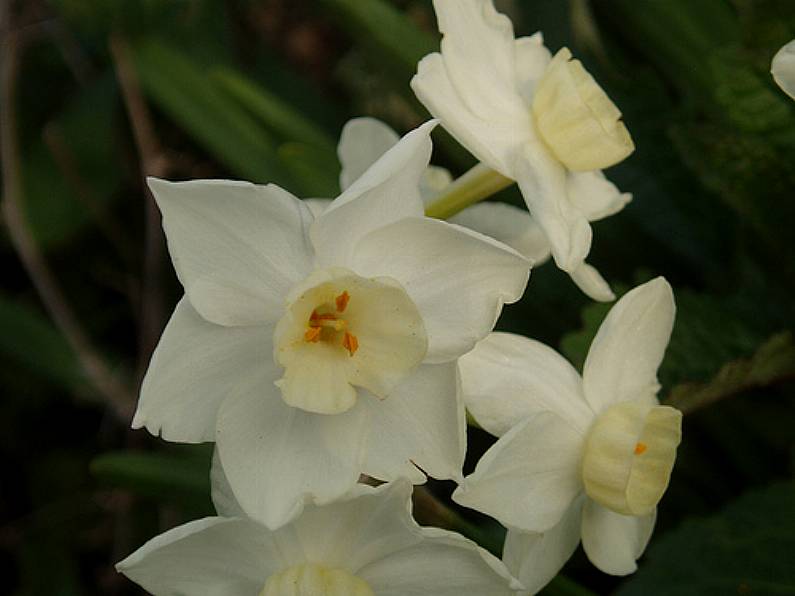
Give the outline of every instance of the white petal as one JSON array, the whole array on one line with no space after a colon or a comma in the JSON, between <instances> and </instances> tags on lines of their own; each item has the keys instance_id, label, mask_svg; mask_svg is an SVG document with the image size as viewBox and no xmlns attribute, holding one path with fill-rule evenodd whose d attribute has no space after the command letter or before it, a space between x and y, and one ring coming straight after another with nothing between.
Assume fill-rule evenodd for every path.
<instances>
[{"instance_id":1,"label":"white petal","mask_svg":"<svg viewBox=\"0 0 795 596\"><path fill-rule=\"evenodd\" d=\"M464 411L457 392L457 375L455 362L436 365L423 365L384 399L380 400L371 395L363 396L362 401L368 410L371 423L363 472L379 479L387 481L406 474L409 464L413 468L412 481L422 482L424 477L412 463L434 478L460 480L466 446L466 428Z\"/></svg>"},{"instance_id":2,"label":"white petal","mask_svg":"<svg viewBox=\"0 0 795 596\"><path fill-rule=\"evenodd\" d=\"M544 46L542 32L538 32L531 36L515 39L516 75L519 90L529 106L531 104L537 83L543 75L552 59L550 51Z\"/></svg>"},{"instance_id":3,"label":"white petal","mask_svg":"<svg viewBox=\"0 0 795 596\"><path fill-rule=\"evenodd\" d=\"M303 200L304 204L308 207L310 211L315 218L319 217L328 207L332 201L331 199L317 198L308 198Z\"/></svg>"},{"instance_id":4,"label":"white petal","mask_svg":"<svg viewBox=\"0 0 795 596\"><path fill-rule=\"evenodd\" d=\"M176 272L193 306L207 320L224 325L244 325L275 322L282 313L284 297L292 286L311 271L313 256L307 232L313 218L306 204L274 185L260 186L244 182L217 180L200 180L176 183L150 178L148 183L163 215L163 225Z\"/></svg>"},{"instance_id":5,"label":"white petal","mask_svg":"<svg viewBox=\"0 0 795 596\"><path fill-rule=\"evenodd\" d=\"M659 389L656 373L661 362L671 334L675 315L675 305L671 287L664 278L659 277L630 291L615 304L602 323L589 351L583 371L585 395L596 413L619 401L653 397Z\"/></svg>"},{"instance_id":6,"label":"white petal","mask_svg":"<svg viewBox=\"0 0 795 596\"><path fill-rule=\"evenodd\" d=\"M154 538L117 565L117 569L149 592L161 596L217 596L221 594L257 594L270 574L291 563L290 559L300 557L299 553L252 520L211 517L185 524Z\"/></svg>"},{"instance_id":7,"label":"white petal","mask_svg":"<svg viewBox=\"0 0 795 596\"><path fill-rule=\"evenodd\" d=\"M653 530L656 513L641 517L625 516L614 512L600 505L591 499L587 499L583 510L582 527L582 537L583 547L590 561L604 573L621 576L633 573L637 568L636 561L644 551Z\"/></svg>"},{"instance_id":8,"label":"white petal","mask_svg":"<svg viewBox=\"0 0 795 596\"><path fill-rule=\"evenodd\" d=\"M226 327L208 322L196 312L185 296L175 309L154 352L147 372L142 384L139 402L132 424L133 428L145 427L154 435L161 435L165 440L194 443L214 440L217 412L223 399L241 381L262 368L272 369L272 326Z\"/></svg>"},{"instance_id":9,"label":"white petal","mask_svg":"<svg viewBox=\"0 0 795 596\"><path fill-rule=\"evenodd\" d=\"M338 155L342 168L340 175L340 186L343 191L364 174L367 169L400 140L397 133L384 123L374 118L363 117L349 120L343 128L337 150Z\"/></svg>"},{"instance_id":10,"label":"white petal","mask_svg":"<svg viewBox=\"0 0 795 596\"><path fill-rule=\"evenodd\" d=\"M246 517L245 513L236 498L223 469L217 447L213 451L210 476L211 486L211 497L217 513L223 517Z\"/></svg>"},{"instance_id":11,"label":"white petal","mask_svg":"<svg viewBox=\"0 0 795 596\"><path fill-rule=\"evenodd\" d=\"M344 495L357 481L361 467L366 422L364 409L356 407L343 414L331 415L312 414L286 405L273 383L275 375L261 377L245 385L225 400L219 412L217 444L224 471L238 501L247 514L272 528L282 526L300 513L305 503L312 502L322 504Z\"/></svg>"},{"instance_id":12,"label":"white petal","mask_svg":"<svg viewBox=\"0 0 795 596\"><path fill-rule=\"evenodd\" d=\"M442 56L436 52L426 56L419 62L417 74L411 79L411 86L417 97L434 117L439 118L446 130L480 161L504 175L512 178L514 169L514 156L523 142L532 135L528 116L526 128L521 124L509 119L492 120L485 116L477 115L471 112L449 79Z\"/></svg>"},{"instance_id":13,"label":"white petal","mask_svg":"<svg viewBox=\"0 0 795 596\"><path fill-rule=\"evenodd\" d=\"M432 148L430 133L436 125L436 121L430 121L409 133L379 159L359 178L339 196L313 224L310 233L320 266L348 266L355 244L368 232L406 217L423 215L424 210L419 191L419 182L428 164Z\"/></svg>"},{"instance_id":14,"label":"white petal","mask_svg":"<svg viewBox=\"0 0 795 596\"><path fill-rule=\"evenodd\" d=\"M617 213L632 200L632 193L621 193L615 185L607 179L600 170L587 172L568 172L566 182L568 195L571 202L589 221L596 221Z\"/></svg>"},{"instance_id":15,"label":"white petal","mask_svg":"<svg viewBox=\"0 0 795 596\"><path fill-rule=\"evenodd\" d=\"M425 540L415 545L393 553L362 568L358 573L373 589L378 596L421 596L425 595L442 596L508 596L517 594L516 589L520 587L510 576L502 563L472 542L457 534L434 528L423 528L421 532Z\"/></svg>"},{"instance_id":16,"label":"white petal","mask_svg":"<svg viewBox=\"0 0 795 596\"><path fill-rule=\"evenodd\" d=\"M544 231L551 246L552 254L558 267L566 271L574 271L583 261L590 250L592 231L587 219L571 202L568 195L565 168L538 142L527 142L516 158L514 175L532 216Z\"/></svg>"},{"instance_id":17,"label":"white petal","mask_svg":"<svg viewBox=\"0 0 795 596\"><path fill-rule=\"evenodd\" d=\"M326 566L346 568L355 574L363 567L392 553L419 543L422 539L417 526L410 514L412 485L404 479L374 488L360 484L344 498L322 507L307 506L303 514L292 524L305 547L308 560L322 561Z\"/></svg>"},{"instance_id":18,"label":"white petal","mask_svg":"<svg viewBox=\"0 0 795 596\"><path fill-rule=\"evenodd\" d=\"M508 529L502 558L508 569L527 589L531 595L537 593L556 576L575 551L580 541L582 511L584 498L580 497L574 500L568 510L557 525L542 533L531 533Z\"/></svg>"},{"instance_id":19,"label":"white petal","mask_svg":"<svg viewBox=\"0 0 795 596\"><path fill-rule=\"evenodd\" d=\"M528 258L537 266L550 256L550 245L543 231L527 211L504 203L494 202L483 202L470 206L447 220L448 221L474 230L503 242Z\"/></svg>"},{"instance_id":20,"label":"white petal","mask_svg":"<svg viewBox=\"0 0 795 596\"><path fill-rule=\"evenodd\" d=\"M593 416L583 396L581 375L562 356L542 343L512 333L494 332L476 345L474 349L459 359L464 403L480 425L494 436L501 436L525 418L544 411L554 412L583 434L587 431Z\"/></svg>"},{"instance_id":21,"label":"white petal","mask_svg":"<svg viewBox=\"0 0 795 596\"><path fill-rule=\"evenodd\" d=\"M567 422L552 412L542 412L525 419L500 438L484 455L478 463L475 470L453 494L453 501L492 516L504 525L526 531L543 532L555 526L573 501L581 492L580 464L584 437Z\"/></svg>"},{"instance_id":22,"label":"white petal","mask_svg":"<svg viewBox=\"0 0 795 596\"><path fill-rule=\"evenodd\" d=\"M393 277L401 283L420 310L429 342L426 362L443 362L455 358L468 351L492 329L504 303L514 302L521 297L528 280L530 263L511 248L478 233L441 221L428 218L407 218L369 234L357 245L354 269L362 275L385 275Z\"/></svg>"},{"instance_id":23,"label":"white petal","mask_svg":"<svg viewBox=\"0 0 795 596\"><path fill-rule=\"evenodd\" d=\"M595 268L584 262L568 274L572 280L587 296L597 301L605 302L614 300L615 296L609 285Z\"/></svg>"},{"instance_id":24,"label":"white petal","mask_svg":"<svg viewBox=\"0 0 795 596\"><path fill-rule=\"evenodd\" d=\"M771 64L771 72L775 81L781 88L786 93L795 100L795 39L781 48L774 57Z\"/></svg>"},{"instance_id":25,"label":"white petal","mask_svg":"<svg viewBox=\"0 0 795 596\"><path fill-rule=\"evenodd\" d=\"M439 30L443 35L441 50L448 77L464 103L472 113L485 120L496 122L511 120L519 124L518 119L526 117L524 104L517 92L516 84L514 34L510 19L496 11L491 0L434 0L434 7L437 17Z\"/></svg>"}]
</instances>

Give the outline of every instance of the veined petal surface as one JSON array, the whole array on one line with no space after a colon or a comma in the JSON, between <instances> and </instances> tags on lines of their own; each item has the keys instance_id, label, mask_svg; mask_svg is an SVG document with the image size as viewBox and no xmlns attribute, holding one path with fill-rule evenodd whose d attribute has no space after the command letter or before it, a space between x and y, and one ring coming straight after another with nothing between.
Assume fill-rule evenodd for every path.
<instances>
[{"instance_id":1,"label":"veined petal surface","mask_svg":"<svg viewBox=\"0 0 795 596\"><path fill-rule=\"evenodd\" d=\"M365 276L387 275L398 280L411 297L422 315L428 339L426 362L437 363L451 360L470 350L475 343L491 331L504 304L514 302L522 296L529 276L530 262L511 248L483 235L459 226L428 218L407 218L368 234L357 246L353 269Z\"/></svg>"},{"instance_id":2,"label":"veined petal surface","mask_svg":"<svg viewBox=\"0 0 795 596\"><path fill-rule=\"evenodd\" d=\"M291 287L311 272L314 257L308 234L313 217L304 203L275 185L260 186L245 182L221 180L199 180L174 183L150 177L148 182L163 216L163 225L175 270L194 308L207 320L221 325L236 326L273 323L281 316L284 298Z\"/></svg>"},{"instance_id":3,"label":"veined petal surface","mask_svg":"<svg viewBox=\"0 0 795 596\"><path fill-rule=\"evenodd\" d=\"M552 349L537 341L511 333L494 332L478 343L473 350L459 359L464 403L476 420L486 430L499 438L524 419L540 412L552 411L584 435L594 417L584 398L581 377L569 362Z\"/></svg>"},{"instance_id":4,"label":"veined petal surface","mask_svg":"<svg viewBox=\"0 0 795 596\"><path fill-rule=\"evenodd\" d=\"M133 428L145 427L154 435L161 435L165 440L192 443L214 441L217 413L222 401L237 385L254 375L262 368L272 369L272 339L273 326L227 327L208 322L196 312L186 296L177 305L154 352L142 384L140 398L132 424Z\"/></svg>"},{"instance_id":5,"label":"veined petal surface","mask_svg":"<svg viewBox=\"0 0 795 596\"><path fill-rule=\"evenodd\" d=\"M656 374L662 360L672 331L675 314L675 305L671 287L664 278L659 277L635 288L626 294L614 305L601 325L591 345L583 370L585 395L592 408L598 413L615 403L626 400L647 399L653 400L659 387Z\"/></svg>"}]
</instances>

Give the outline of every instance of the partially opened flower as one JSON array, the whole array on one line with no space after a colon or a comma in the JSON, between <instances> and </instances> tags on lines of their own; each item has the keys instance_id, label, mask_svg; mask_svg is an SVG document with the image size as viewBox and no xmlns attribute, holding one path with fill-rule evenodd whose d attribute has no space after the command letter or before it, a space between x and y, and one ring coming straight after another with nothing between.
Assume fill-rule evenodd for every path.
<instances>
[{"instance_id":1,"label":"partially opened flower","mask_svg":"<svg viewBox=\"0 0 795 596\"><path fill-rule=\"evenodd\" d=\"M536 267L549 257L550 250L549 244L543 232L527 211L498 201L471 205L446 221L466 227L496 239L510 246L531 260ZM350 120L343 128L338 147L338 154L342 167L340 175L340 186L343 191L385 153L399 141L399 137L388 125L374 118L363 117ZM452 175L444 168L432 165L427 167L420 181L420 193L426 207L438 194L452 182ZM327 199L307 199L307 204L317 217L332 203Z\"/></svg>"},{"instance_id":2,"label":"partially opened flower","mask_svg":"<svg viewBox=\"0 0 795 596\"><path fill-rule=\"evenodd\" d=\"M500 561L460 535L433 528L420 528L411 517L411 484L407 481L398 481L375 489L362 485L346 500L320 507L310 506L293 522L275 531L251 519L243 517L209 517L177 527L151 540L116 566L118 570L150 592L159 596L375 596L402 596L428 594L439 596L507 596L516 592L517 585ZM219 510L223 514L236 514L232 511Z\"/></svg>"},{"instance_id":3,"label":"partially opened flower","mask_svg":"<svg viewBox=\"0 0 795 596\"><path fill-rule=\"evenodd\" d=\"M493 333L460 361L465 403L481 426L499 437L452 497L459 503L491 515L510 528L504 556L509 568L528 587L538 589L551 579L575 549L581 538L589 559L604 572L621 575L633 572L651 534L657 505L667 487L681 435L681 412L657 402L658 383L656 375L672 330L675 308L670 285L661 277L631 290L616 303L602 324L590 348L582 378L564 358L539 342L508 333Z\"/></svg>"},{"instance_id":4,"label":"partially opened flower","mask_svg":"<svg viewBox=\"0 0 795 596\"><path fill-rule=\"evenodd\" d=\"M427 473L438 478L458 478L465 449L465 423L457 392L456 359L491 330L503 304L520 298L529 274L528 261L511 248L463 228L424 217L418 186L431 154L430 123L409 134L367 170L316 219L305 204L279 187L227 181L196 181L181 183L149 180L161 210L172 260L186 294L176 309L150 362L133 424L174 442L216 441L228 476L243 509L275 528L299 513L305 502L325 503L348 492L362 472L385 481L404 475L420 483Z\"/></svg>"},{"instance_id":5,"label":"partially opened flower","mask_svg":"<svg viewBox=\"0 0 795 596\"><path fill-rule=\"evenodd\" d=\"M590 297L605 301L614 297L603 277L585 261L591 246L592 232L589 222L609 216L622 209L632 196L620 193L602 174L602 169L620 162L635 149L617 108L578 60L573 60L568 49L562 48L553 58L543 44L541 34L515 39L511 20L495 11L492 0L433 0L440 30L444 35L440 52L423 57L411 85L419 99L455 138L484 163L504 177L517 181L531 214L543 230L551 246L553 258Z\"/></svg>"},{"instance_id":6,"label":"partially opened flower","mask_svg":"<svg viewBox=\"0 0 795 596\"><path fill-rule=\"evenodd\" d=\"M795 40L792 40L780 49L773 58L771 65L771 72L774 79L781 89L795 100Z\"/></svg>"}]
</instances>

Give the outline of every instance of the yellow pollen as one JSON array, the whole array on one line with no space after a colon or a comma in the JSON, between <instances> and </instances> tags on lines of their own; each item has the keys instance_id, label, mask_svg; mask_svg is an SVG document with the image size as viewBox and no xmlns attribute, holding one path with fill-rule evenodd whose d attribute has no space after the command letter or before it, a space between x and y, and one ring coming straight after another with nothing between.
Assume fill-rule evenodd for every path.
<instances>
[{"instance_id":1,"label":"yellow pollen","mask_svg":"<svg viewBox=\"0 0 795 596\"><path fill-rule=\"evenodd\" d=\"M321 327L309 327L306 331L304 335L304 339L308 342L315 343L320 340L321 332Z\"/></svg>"},{"instance_id":2,"label":"yellow pollen","mask_svg":"<svg viewBox=\"0 0 795 596\"><path fill-rule=\"evenodd\" d=\"M344 292L335 298L336 310L340 313L344 312L350 300L350 296L347 291L342 291Z\"/></svg>"},{"instance_id":3,"label":"yellow pollen","mask_svg":"<svg viewBox=\"0 0 795 596\"><path fill-rule=\"evenodd\" d=\"M640 455L644 453L647 449L647 445L641 442L638 442L635 447L634 450L634 454L636 455Z\"/></svg>"},{"instance_id":4,"label":"yellow pollen","mask_svg":"<svg viewBox=\"0 0 795 596\"><path fill-rule=\"evenodd\" d=\"M354 355L358 348L358 340L355 335L350 334L346 331L342 342L342 346L349 351L350 356Z\"/></svg>"}]
</instances>

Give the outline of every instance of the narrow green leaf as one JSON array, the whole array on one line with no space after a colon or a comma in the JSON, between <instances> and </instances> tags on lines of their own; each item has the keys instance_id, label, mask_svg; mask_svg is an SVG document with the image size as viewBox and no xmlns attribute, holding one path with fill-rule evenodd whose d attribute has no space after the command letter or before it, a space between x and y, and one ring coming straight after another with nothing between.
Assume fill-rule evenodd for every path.
<instances>
[{"instance_id":1,"label":"narrow green leaf","mask_svg":"<svg viewBox=\"0 0 795 596\"><path fill-rule=\"evenodd\" d=\"M279 147L278 154L284 165L296 181L297 187L305 198L333 198L339 194L339 178L340 166L335 152L330 149L308 145L301 143L286 143Z\"/></svg>"},{"instance_id":2,"label":"narrow green leaf","mask_svg":"<svg viewBox=\"0 0 795 596\"><path fill-rule=\"evenodd\" d=\"M92 473L102 485L130 490L136 494L161 501L192 506L209 504L210 486L209 478L211 450L204 446L179 449L183 453L141 452L122 451L105 453L95 458L91 463L90 468Z\"/></svg>"},{"instance_id":3,"label":"narrow green leaf","mask_svg":"<svg viewBox=\"0 0 795 596\"><path fill-rule=\"evenodd\" d=\"M277 183L288 188L292 182L279 163L274 138L247 112L234 100L215 86L206 75L204 66L193 62L190 58L160 40L148 39L135 46L135 60L144 90L158 106L210 153L230 169L233 175L252 181Z\"/></svg>"},{"instance_id":4,"label":"narrow green leaf","mask_svg":"<svg viewBox=\"0 0 795 596\"><path fill-rule=\"evenodd\" d=\"M332 138L316 124L279 97L237 71L224 67L219 67L210 70L210 77L220 89L234 98L275 135L286 141L300 142L332 150L333 152L335 144Z\"/></svg>"},{"instance_id":5,"label":"narrow green leaf","mask_svg":"<svg viewBox=\"0 0 795 596\"><path fill-rule=\"evenodd\" d=\"M83 386L83 378L78 362L69 344L44 314L26 305L0 296L0 327L3 331L0 335L0 355L19 366L24 367L28 374L33 373L71 391Z\"/></svg>"}]
</instances>

